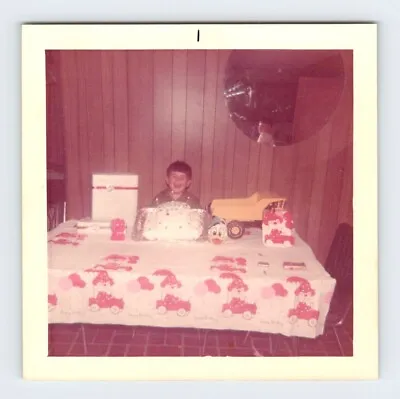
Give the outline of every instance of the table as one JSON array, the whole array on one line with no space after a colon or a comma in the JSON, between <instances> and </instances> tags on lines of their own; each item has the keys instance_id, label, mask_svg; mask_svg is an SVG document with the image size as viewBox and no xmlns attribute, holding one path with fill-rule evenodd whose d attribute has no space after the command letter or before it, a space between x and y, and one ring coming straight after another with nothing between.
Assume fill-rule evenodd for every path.
<instances>
[{"instance_id":1,"label":"table","mask_svg":"<svg viewBox=\"0 0 400 399\"><path fill-rule=\"evenodd\" d=\"M295 245L290 248L268 248L262 245L261 229L251 228L249 233L238 240L229 240L220 245L215 245L208 242L136 242L129 239L119 242L110 241L108 233L83 234L75 229L76 221L67 221L48 233L48 263L49 290L48 295L49 323L85 323L139 325L166 327L186 327L212 329L227 329L278 333L289 336L314 338L324 333L324 326L336 282L316 259L311 249L299 236L295 235Z\"/></svg>"}]
</instances>

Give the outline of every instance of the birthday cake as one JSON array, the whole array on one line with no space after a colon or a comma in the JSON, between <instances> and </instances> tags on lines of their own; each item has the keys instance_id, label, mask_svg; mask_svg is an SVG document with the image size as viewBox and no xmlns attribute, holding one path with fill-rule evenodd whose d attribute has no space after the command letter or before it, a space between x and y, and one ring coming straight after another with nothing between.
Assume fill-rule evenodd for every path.
<instances>
[{"instance_id":1,"label":"birthday cake","mask_svg":"<svg viewBox=\"0 0 400 399\"><path fill-rule=\"evenodd\" d=\"M192 209L182 203L176 202L170 202L156 208L142 208L140 212L141 218L141 237L144 239L154 241L190 241L199 239L202 235L204 230L204 223L206 212L200 209Z\"/></svg>"}]
</instances>

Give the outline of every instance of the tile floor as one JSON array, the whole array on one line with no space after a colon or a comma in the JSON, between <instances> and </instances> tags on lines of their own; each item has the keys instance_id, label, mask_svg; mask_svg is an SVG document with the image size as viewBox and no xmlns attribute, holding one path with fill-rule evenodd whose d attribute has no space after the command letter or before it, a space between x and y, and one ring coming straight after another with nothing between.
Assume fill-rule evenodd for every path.
<instances>
[{"instance_id":1,"label":"tile floor","mask_svg":"<svg viewBox=\"0 0 400 399\"><path fill-rule=\"evenodd\" d=\"M294 356L292 339L281 335L277 335L258 333L251 333L245 340L246 332L236 331L219 331L178 328L135 327L117 325L61 324L49 325L49 356L164 356ZM316 339L298 339L298 356L343 356L352 356L353 350L353 327L352 314L338 331L340 347L332 329L328 329L324 334ZM85 354L83 330L86 338L87 351Z\"/></svg>"}]
</instances>

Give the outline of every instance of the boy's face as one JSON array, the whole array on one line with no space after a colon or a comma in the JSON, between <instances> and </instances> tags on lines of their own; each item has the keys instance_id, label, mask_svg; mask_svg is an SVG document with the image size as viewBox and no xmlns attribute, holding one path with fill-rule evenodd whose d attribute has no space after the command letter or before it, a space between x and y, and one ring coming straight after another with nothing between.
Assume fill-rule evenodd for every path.
<instances>
[{"instance_id":1,"label":"boy's face","mask_svg":"<svg viewBox=\"0 0 400 399\"><path fill-rule=\"evenodd\" d=\"M185 173L173 171L166 178L166 182L167 184L174 194L181 194L190 186L191 182L191 181Z\"/></svg>"}]
</instances>

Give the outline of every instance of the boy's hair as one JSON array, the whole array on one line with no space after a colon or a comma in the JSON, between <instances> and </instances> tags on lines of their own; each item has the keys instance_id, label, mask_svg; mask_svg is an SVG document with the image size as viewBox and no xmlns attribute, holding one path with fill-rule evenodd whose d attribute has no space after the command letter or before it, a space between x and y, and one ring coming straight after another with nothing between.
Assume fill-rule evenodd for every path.
<instances>
[{"instance_id":1,"label":"boy's hair","mask_svg":"<svg viewBox=\"0 0 400 399\"><path fill-rule=\"evenodd\" d=\"M185 173L189 180L190 179L192 178L192 168L186 162L182 161L175 161L168 166L167 171L167 176L169 176L172 172L176 172Z\"/></svg>"}]
</instances>

